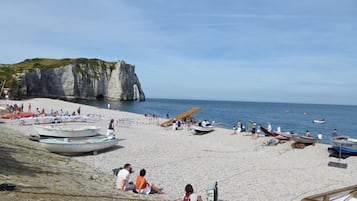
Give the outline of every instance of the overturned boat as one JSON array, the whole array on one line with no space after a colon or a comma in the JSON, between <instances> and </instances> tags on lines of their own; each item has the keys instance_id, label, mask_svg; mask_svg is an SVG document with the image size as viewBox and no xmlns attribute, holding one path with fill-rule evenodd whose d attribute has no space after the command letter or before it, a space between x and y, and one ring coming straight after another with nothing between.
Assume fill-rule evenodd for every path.
<instances>
[{"instance_id":1,"label":"overturned boat","mask_svg":"<svg viewBox=\"0 0 357 201\"><path fill-rule=\"evenodd\" d=\"M93 136L98 134L100 130L100 127L95 126L91 125L79 124L73 123L75 124L64 124L60 123L62 124L41 125L35 125L33 126L35 131L36 131L39 136L58 137L66 138L84 137Z\"/></svg>"},{"instance_id":2,"label":"overturned boat","mask_svg":"<svg viewBox=\"0 0 357 201\"><path fill-rule=\"evenodd\" d=\"M97 135L97 136L77 138L56 138L40 139L41 146L51 152L64 154L69 153L81 153L92 152L96 153L97 151L105 149L113 146L117 144L119 140L118 138L109 138L105 136L101 135Z\"/></svg>"}]
</instances>

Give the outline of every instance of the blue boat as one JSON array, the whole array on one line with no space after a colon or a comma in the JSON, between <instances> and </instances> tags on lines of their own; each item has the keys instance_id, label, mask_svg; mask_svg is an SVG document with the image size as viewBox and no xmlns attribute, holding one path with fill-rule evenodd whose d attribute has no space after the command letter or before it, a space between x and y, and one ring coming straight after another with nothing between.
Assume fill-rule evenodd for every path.
<instances>
[{"instance_id":1,"label":"blue boat","mask_svg":"<svg viewBox=\"0 0 357 201\"><path fill-rule=\"evenodd\" d=\"M351 138L347 136L338 136L332 140L332 145L329 149L330 152L334 152L339 153L345 155L349 155L353 156L356 155L357 157L357 139L355 138Z\"/></svg>"}]
</instances>

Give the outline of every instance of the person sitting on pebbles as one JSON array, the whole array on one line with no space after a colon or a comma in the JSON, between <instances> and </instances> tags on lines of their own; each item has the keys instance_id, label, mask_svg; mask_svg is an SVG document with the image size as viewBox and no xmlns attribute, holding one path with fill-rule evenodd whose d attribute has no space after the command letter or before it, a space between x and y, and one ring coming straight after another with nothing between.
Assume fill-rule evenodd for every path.
<instances>
[{"instance_id":1,"label":"person sitting on pebbles","mask_svg":"<svg viewBox=\"0 0 357 201\"><path fill-rule=\"evenodd\" d=\"M141 169L139 174L136 179L136 191L141 194L145 194L147 195L151 193L157 193L162 194L162 188L160 188L154 185L155 184L148 183L146 179L145 180L146 171L145 169Z\"/></svg>"}]
</instances>

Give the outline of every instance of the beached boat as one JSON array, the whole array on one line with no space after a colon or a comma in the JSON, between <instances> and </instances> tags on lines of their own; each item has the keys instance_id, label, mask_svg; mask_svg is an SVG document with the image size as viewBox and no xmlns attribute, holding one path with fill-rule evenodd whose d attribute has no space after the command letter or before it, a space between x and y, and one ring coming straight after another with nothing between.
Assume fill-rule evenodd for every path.
<instances>
[{"instance_id":1,"label":"beached boat","mask_svg":"<svg viewBox=\"0 0 357 201\"><path fill-rule=\"evenodd\" d=\"M73 116L43 116L35 117L21 118L20 117L19 122L21 125L34 124L44 124L66 122L85 122L90 118L87 116L80 115L77 115Z\"/></svg>"},{"instance_id":2,"label":"beached boat","mask_svg":"<svg viewBox=\"0 0 357 201\"><path fill-rule=\"evenodd\" d=\"M167 127L172 125L174 121L181 120L189 117L199 110L201 109L199 107L195 107L193 108L192 108L179 115L177 115L177 116L173 118L168 120L160 125L163 127Z\"/></svg>"},{"instance_id":3,"label":"beached boat","mask_svg":"<svg viewBox=\"0 0 357 201\"><path fill-rule=\"evenodd\" d=\"M14 119L21 118L32 117L36 115L34 113L26 112L17 112L15 113L9 113L2 115L1 114L1 118L6 119Z\"/></svg>"},{"instance_id":4,"label":"beached boat","mask_svg":"<svg viewBox=\"0 0 357 201\"><path fill-rule=\"evenodd\" d=\"M312 122L316 124L324 124L325 123L325 119L323 118L321 119L314 119Z\"/></svg>"},{"instance_id":5,"label":"beached boat","mask_svg":"<svg viewBox=\"0 0 357 201\"><path fill-rule=\"evenodd\" d=\"M279 136L279 133L277 132L273 132L275 131L269 132L268 130L261 126L260 129L264 132L265 136L270 136L274 137Z\"/></svg>"},{"instance_id":6,"label":"beached boat","mask_svg":"<svg viewBox=\"0 0 357 201\"><path fill-rule=\"evenodd\" d=\"M296 142L296 143L311 144L315 144L317 142L317 138L302 136L295 134L296 135L292 135L292 140Z\"/></svg>"},{"instance_id":7,"label":"beached boat","mask_svg":"<svg viewBox=\"0 0 357 201\"><path fill-rule=\"evenodd\" d=\"M118 138L109 138L105 136L101 135L97 135L97 136L77 138L54 138L42 139L40 140L41 146L42 146L46 149L51 152L58 153L77 153L96 152L96 151L108 148L117 144L119 140Z\"/></svg>"},{"instance_id":8,"label":"beached boat","mask_svg":"<svg viewBox=\"0 0 357 201\"><path fill-rule=\"evenodd\" d=\"M192 126L191 124L191 129L197 134L205 134L213 131L215 127L214 125L202 126L201 126L198 124L193 124Z\"/></svg>"},{"instance_id":9,"label":"beached boat","mask_svg":"<svg viewBox=\"0 0 357 201\"><path fill-rule=\"evenodd\" d=\"M292 140L292 138L294 135L298 135L291 132L281 132L277 134L280 134L274 138L276 138L280 140Z\"/></svg>"},{"instance_id":10,"label":"beached boat","mask_svg":"<svg viewBox=\"0 0 357 201\"><path fill-rule=\"evenodd\" d=\"M301 200L304 201L357 201L357 185L352 185L354 186L349 186L347 187L334 190L323 193L318 194L307 197Z\"/></svg>"},{"instance_id":11,"label":"beached boat","mask_svg":"<svg viewBox=\"0 0 357 201\"><path fill-rule=\"evenodd\" d=\"M332 141L331 145L332 145L330 150L339 153L346 155L357 155L357 139L355 138L351 138L347 136L339 136L335 138Z\"/></svg>"},{"instance_id":12,"label":"beached boat","mask_svg":"<svg viewBox=\"0 0 357 201\"><path fill-rule=\"evenodd\" d=\"M72 137L70 138L78 137L82 137L93 136L98 134L100 130L100 127L95 126L91 125L75 124L66 124L60 123L62 124L41 125L35 125L33 126L38 135L42 136L59 137Z\"/></svg>"}]
</instances>

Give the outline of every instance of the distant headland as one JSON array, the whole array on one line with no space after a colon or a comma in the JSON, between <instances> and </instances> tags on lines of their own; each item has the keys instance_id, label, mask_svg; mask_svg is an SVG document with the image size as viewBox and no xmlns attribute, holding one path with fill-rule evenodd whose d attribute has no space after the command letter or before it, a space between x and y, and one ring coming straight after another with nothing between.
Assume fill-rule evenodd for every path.
<instances>
[{"instance_id":1,"label":"distant headland","mask_svg":"<svg viewBox=\"0 0 357 201\"><path fill-rule=\"evenodd\" d=\"M100 99L109 100L132 101L136 100L145 101L145 96L138 78L135 72L135 65L127 64L123 61L109 62L98 59L78 58L74 59L68 58L61 59L41 58L35 58L33 59L27 59L21 62L13 64L0 64L0 83L1 91L0 96L3 97L5 93L11 99L20 99L42 97L64 99L82 99L87 100Z\"/></svg>"}]
</instances>

